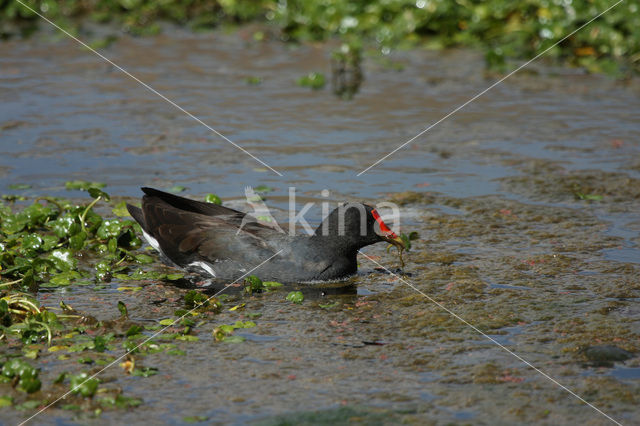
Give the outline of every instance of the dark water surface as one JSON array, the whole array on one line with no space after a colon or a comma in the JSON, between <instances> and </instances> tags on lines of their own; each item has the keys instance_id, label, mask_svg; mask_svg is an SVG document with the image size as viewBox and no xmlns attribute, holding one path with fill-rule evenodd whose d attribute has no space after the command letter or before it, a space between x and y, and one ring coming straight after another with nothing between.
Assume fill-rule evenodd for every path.
<instances>
[{"instance_id":1,"label":"dark water surface","mask_svg":"<svg viewBox=\"0 0 640 426\"><path fill-rule=\"evenodd\" d=\"M338 100L328 88L315 92L294 83L309 71L329 72L330 45L289 46L276 42L253 43L248 28L237 32L196 35L173 30L153 38L123 38L102 53L285 175L280 177L72 41L44 33L26 41L0 43L0 193L83 197L64 189L64 181L76 179L105 182L110 195L138 198L140 185L168 188L180 184L196 197L212 191L229 201L242 199L245 186L267 185L276 189L266 197L270 205L286 209L288 186L295 186L300 200L322 200L320 190L329 189L331 200L394 201L402 206L403 231L418 231L422 237L406 257L410 283L624 424L638 424L640 400L639 358L617 363L614 369L588 367L579 350L589 345L614 344L636 354L640 347L640 82L620 82L571 70L536 66L511 78L365 174L356 174L498 79L486 74L481 56L469 51L405 51L388 58L365 57L363 90L351 101ZM366 423L494 423L606 424L608 420L389 274L379 273L363 256L355 294L307 296L302 306L284 301L285 291L250 297L232 296L246 305L245 311L227 311L198 329L199 342L180 342L186 356L148 355L143 364L159 368L159 374L148 378L127 377L117 365L103 374L130 395L145 399L137 409L109 411L94 421L54 407L38 418L38 423L108 422L181 424L185 416L204 416L214 422L284 421L270 416L324 410L319 414L290 415L291 422L360 421ZM39 295L45 306L62 300L101 319L117 317L116 301L124 300L135 320L149 323L172 316L184 290L147 282L139 292L118 291L121 283L114 282L99 290L79 285ZM214 326L242 320L247 312L262 314L241 344L214 343L210 334ZM51 356L41 374L47 384L61 371L80 371L81 365ZM385 266L397 268L397 259L381 246L366 250ZM19 421L31 413L0 409L7 422ZM27 191L11 191L11 184L30 184ZM581 200L579 194L602 196L602 200ZM156 308L148 301L163 298L169 301ZM263 79L260 85L247 84L249 76ZM309 217L319 220L319 207ZM402 72L387 63L402 64Z\"/></svg>"}]
</instances>

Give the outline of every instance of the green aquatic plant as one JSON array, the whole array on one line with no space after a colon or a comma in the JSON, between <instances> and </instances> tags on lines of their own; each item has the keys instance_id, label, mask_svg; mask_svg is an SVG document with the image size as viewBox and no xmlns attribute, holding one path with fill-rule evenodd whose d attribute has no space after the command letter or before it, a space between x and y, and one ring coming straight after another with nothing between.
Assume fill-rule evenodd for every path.
<instances>
[{"instance_id":1,"label":"green aquatic plant","mask_svg":"<svg viewBox=\"0 0 640 426\"><path fill-rule=\"evenodd\" d=\"M289 293L288 293L286 297L286 300L296 304L300 304L304 301L304 296L302 292L300 291L293 291Z\"/></svg>"},{"instance_id":2,"label":"green aquatic plant","mask_svg":"<svg viewBox=\"0 0 640 426\"><path fill-rule=\"evenodd\" d=\"M325 77L323 73L317 72L311 72L306 75L298 79L297 82L298 85L304 87L308 87L314 90L322 89L325 85Z\"/></svg>"},{"instance_id":3,"label":"green aquatic plant","mask_svg":"<svg viewBox=\"0 0 640 426\"><path fill-rule=\"evenodd\" d=\"M184 296L185 307L190 310L195 311L192 313L200 313L209 311L212 312L219 312L222 306L222 305L219 299L215 297L211 297L204 294L195 290L189 290Z\"/></svg>"},{"instance_id":4,"label":"green aquatic plant","mask_svg":"<svg viewBox=\"0 0 640 426\"><path fill-rule=\"evenodd\" d=\"M98 389L99 381L97 378L92 378L88 373L84 372L77 375L71 376L70 381L70 388L72 392L82 395L84 397L93 397Z\"/></svg>"},{"instance_id":5,"label":"green aquatic plant","mask_svg":"<svg viewBox=\"0 0 640 426\"><path fill-rule=\"evenodd\" d=\"M106 365L116 359L108 353L119 347L136 351L136 356L144 356L150 353L163 352L169 355L185 355L184 351L169 343L142 342L146 331L156 329L133 323L129 318L129 310L122 301L117 303L116 319L100 321L75 309L63 301L57 306L43 306L34 296L39 290L74 285L78 286L93 285L97 288L114 277L122 281L152 279L181 280L184 275L141 269L153 262L153 258L141 252L138 225L124 217L124 201L114 202L109 195L94 183L76 181L67 185L70 191L82 191L92 197L86 202L72 202L63 198L42 197L31 200L26 197L5 198L0 204L0 343L6 345L5 360L0 360L3 370L0 381L9 382L17 389L32 394L42 387L38 372L27 360L36 360L41 357L55 357L59 360L75 359L78 365ZM60 374L51 385L61 384L66 378L75 395L63 409L100 411L104 408L124 408L140 405L142 400L121 395L117 389L98 388L98 379L89 379L88 373L72 374ZM184 302L197 309L191 315L220 310L221 302L193 292ZM189 334L199 324L188 317L180 321L181 332L157 337L186 342L197 340L197 336ZM29 400L14 404L15 397L8 395L0 404L13 406L17 409L33 409L43 403L38 400ZM131 376L149 377L157 372L153 367L132 368ZM90 403L82 400L99 394L104 396ZM121 286L117 289L142 289L141 285L134 287ZM45 386L47 392L54 390Z\"/></svg>"},{"instance_id":6,"label":"green aquatic plant","mask_svg":"<svg viewBox=\"0 0 640 426\"><path fill-rule=\"evenodd\" d=\"M402 268L405 264L402 256L404 251L411 251L411 241L419 239L419 234L414 231L407 234L401 233L400 236L404 244L404 248L398 247L400 246L395 246L398 251L398 255ZM387 245L387 252L395 245Z\"/></svg>"},{"instance_id":7,"label":"green aquatic plant","mask_svg":"<svg viewBox=\"0 0 640 426\"><path fill-rule=\"evenodd\" d=\"M39 307L38 302L29 295L18 292L9 292L0 299L0 340L4 339L11 335L19 337L25 344L32 343L36 343L44 339L50 344L53 334L53 330L59 327L57 316L53 313Z\"/></svg>"},{"instance_id":8,"label":"green aquatic plant","mask_svg":"<svg viewBox=\"0 0 640 426\"><path fill-rule=\"evenodd\" d=\"M244 291L249 294L256 293L261 293L266 289L261 279L254 275L250 275L244 278Z\"/></svg>"},{"instance_id":9,"label":"green aquatic plant","mask_svg":"<svg viewBox=\"0 0 640 426\"><path fill-rule=\"evenodd\" d=\"M255 275L251 275L244 278L244 291L249 294L257 293L261 293L267 291L271 291L283 286L281 283L273 281L263 281Z\"/></svg>"},{"instance_id":10,"label":"green aquatic plant","mask_svg":"<svg viewBox=\"0 0 640 426\"><path fill-rule=\"evenodd\" d=\"M208 2L167 0L163 1L145 0L132 1L106 0L98 2L36 0L28 3L31 7L75 33L82 32L87 22L109 23L117 27L113 34L122 31L136 35L157 34L161 29L160 23L168 21L200 30L257 21L268 22L282 40L296 42L328 40L334 38L349 42L355 41L370 45L385 56L394 48L410 46L440 49L455 46L467 46L484 50L487 63L491 68L505 71L512 66L509 62L533 57L611 6L612 1L596 0L504 2L499 0L471 0L463 2L415 0L332 1L316 0L223 0ZM634 0L617 5L582 31L577 32L547 53L550 58L589 70L618 76L640 71L640 6ZM0 38L32 34L42 21L35 13L16 2L0 2ZM115 37L112 33L89 42L97 47L110 44ZM253 39L258 42L266 37L264 31L255 31Z\"/></svg>"},{"instance_id":11,"label":"green aquatic plant","mask_svg":"<svg viewBox=\"0 0 640 426\"><path fill-rule=\"evenodd\" d=\"M210 193L206 195L204 201L206 202L215 204L220 205L222 204L222 201L219 196L218 196L214 194Z\"/></svg>"},{"instance_id":12,"label":"green aquatic plant","mask_svg":"<svg viewBox=\"0 0 640 426\"><path fill-rule=\"evenodd\" d=\"M256 327L256 323L252 321L236 321L236 323L229 325L221 325L215 328L212 333L215 341L218 342L237 343L242 342L246 339L242 336L232 335L236 329L244 329Z\"/></svg>"},{"instance_id":13,"label":"green aquatic plant","mask_svg":"<svg viewBox=\"0 0 640 426\"><path fill-rule=\"evenodd\" d=\"M27 393L32 393L38 391L41 387L41 382L38 377L39 371L24 360L17 358L13 358L4 363L2 367L2 378L7 379L12 379L13 383L18 386L17 388Z\"/></svg>"},{"instance_id":14,"label":"green aquatic plant","mask_svg":"<svg viewBox=\"0 0 640 426\"><path fill-rule=\"evenodd\" d=\"M142 254L134 254L130 251L140 247L142 241L137 237L138 226L134 221L123 219L104 219L93 210L101 202L109 202L110 198L107 193L96 187L90 186L86 190L93 200L86 205L73 205L65 199L39 198L23 208L13 203L9 205L0 204L0 245L2 249L0 256L0 289L10 288L36 290L40 287L58 287L68 285L72 282L91 277L86 271L78 268L78 254L82 252L92 258L101 257L95 264L96 277L100 280L108 280L112 273L127 269L119 266L124 262L149 263L149 256ZM85 187L76 182L72 189L85 189Z\"/></svg>"}]
</instances>

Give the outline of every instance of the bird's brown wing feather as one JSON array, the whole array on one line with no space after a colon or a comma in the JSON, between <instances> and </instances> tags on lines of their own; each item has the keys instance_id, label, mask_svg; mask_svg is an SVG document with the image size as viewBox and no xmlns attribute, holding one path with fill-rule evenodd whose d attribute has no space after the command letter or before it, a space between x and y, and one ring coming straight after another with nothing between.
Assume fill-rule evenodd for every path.
<instances>
[{"instance_id":1,"label":"bird's brown wing feather","mask_svg":"<svg viewBox=\"0 0 640 426\"><path fill-rule=\"evenodd\" d=\"M256 222L242 222L246 214L230 209L231 214L208 215L198 212L184 210L170 204L158 197L148 195L143 198L142 211L144 219L145 230L157 240L166 256L177 264L182 266L195 260L206 260L211 261L233 259L238 256L238 252L244 253L245 260L250 261L267 258L276 251L267 241L278 239L279 233L273 229Z\"/></svg>"}]
</instances>

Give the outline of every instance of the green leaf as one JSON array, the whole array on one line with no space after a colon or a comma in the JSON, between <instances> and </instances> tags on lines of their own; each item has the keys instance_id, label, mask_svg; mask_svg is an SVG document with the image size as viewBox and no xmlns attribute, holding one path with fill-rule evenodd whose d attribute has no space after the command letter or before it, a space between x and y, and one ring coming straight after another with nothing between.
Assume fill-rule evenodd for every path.
<instances>
[{"instance_id":1,"label":"green leaf","mask_svg":"<svg viewBox=\"0 0 640 426\"><path fill-rule=\"evenodd\" d=\"M297 80L297 85L305 87L309 87L315 90L322 89L325 85L325 78L324 74L317 72L312 72L302 77Z\"/></svg>"},{"instance_id":2,"label":"green leaf","mask_svg":"<svg viewBox=\"0 0 640 426\"><path fill-rule=\"evenodd\" d=\"M118 301L117 306L120 313L122 317L128 317L128 310L124 302L120 301Z\"/></svg>"},{"instance_id":3,"label":"green leaf","mask_svg":"<svg viewBox=\"0 0 640 426\"><path fill-rule=\"evenodd\" d=\"M139 326L134 324L129 328L125 334L126 337L134 336L141 333L143 331L143 327Z\"/></svg>"},{"instance_id":4,"label":"green leaf","mask_svg":"<svg viewBox=\"0 0 640 426\"><path fill-rule=\"evenodd\" d=\"M0 396L0 408L4 407L8 407L13 405L13 398L10 396Z\"/></svg>"},{"instance_id":5,"label":"green leaf","mask_svg":"<svg viewBox=\"0 0 640 426\"><path fill-rule=\"evenodd\" d=\"M129 291L136 292L142 290L143 287L139 286L121 286L116 289L119 291Z\"/></svg>"},{"instance_id":6,"label":"green leaf","mask_svg":"<svg viewBox=\"0 0 640 426\"><path fill-rule=\"evenodd\" d=\"M41 236L43 243L42 241L41 249L46 252L52 250L58 243L59 239L57 236L51 235L43 235Z\"/></svg>"},{"instance_id":7,"label":"green leaf","mask_svg":"<svg viewBox=\"0 0 640 426\"><path fill-rule=\"evenodd\" d=\"M109 260L102 260L95 264L96 276L96 278L100 279L98 280L103 280L108 277L111 272L111 264Z\"/></svg>"},{"instance_id":8,"label":"green leaf","mask_svg":"<svg viewBox=\"0 0 640 426\"><path fill-rule=\"evenodd\" d=\"M5 218L2 222L2 229L5 233L10 234L14 234L19 232L23 230L27 225L29 221L26 216L13 215Z\"/></svg>"},{"instance_id":9,"label":"green leaf","mask_svg":"<svg viewBox=\"0 0 640 426\"><path fill-rule=\"evenodd\" d=\"M71 232L81 229L76 221L74 217L67 215L59 218L52 222L52 228L54 232L58 238L65 238L74 234ZM76 227L73 226L76 225Z\"/></svg>"},{"instance_id":10,"label":"green leaf","mask_svg":"<svg viewBox=\"0 0 640 426\"><path fill-rule=\"evenodd\" d=\"M90 376L85 372L75 376L71 376L71 381L70 386L73 393L78 393L85 397L92 397L96 392L98 387L99 381L97 378L89 378Z\"/></svg>"},{"instance_id":11,"label":"green leaf","mask_svg":"<svg viewBox=\"0 0 640 426\"><path fill-rule=\"evenodd\" d=\"M286 296L286 300L292 302L292 303L301 304L304 299L303 293L299 291L292 291Z\"/></svg>"},{"instance_id":12,"label":"green leaf","mask_svg":"<svg viewBox=\"0 0 640 426\"><path fill-rule=\"evenodd\" d=\"M580 192L576 192L575 194L579 199L589 201L601 201L605 198L601 195L595 194L584 194Z\"/></svg>"},{"instance_id":13,"label":"green leaf","mask_svg":"<svg viewBox=\"0 0 640 426\"><path fill-rule=\"evenodd\" d=\"M129 216L129 213L126 207L126 202L124 201L120 201L122 202L117 203L112 210L112 213L116 215L121 217L125 217Z\"/></svg>"},{"instance_id":14,"label":"green leaf","mask_svg":"<svg viewBox=\"0 0 640 426\"><path fill-rule=\"evenodd\" d=\"M149 377L154 375L157 374L158 370L157 368L151 367L144 367L142 368L136 368L132 373L133 376L145 377Z\"/></svg>"},{"instance_id":15,"label":"green leaf","mask_svg":"<svg viewBox=\"0 0 640 426\"><path fill-rule=\"evenodd\" d=\"M251 275L244 278L245 291L248 293L257 293L262 292L265 288L262 281L256 275Z\"/></svg>"},{"instance_id":16,"label":"green leaf","mask_svg":"<svg viewBox=\"0 0 640 426\"><path fill-rule=\"evenodd\" d=\"M56 268L61 271L69 271L77 268L77 260L73 256L72 251L65 249L60 249L52 251L48 258L48 259L52 261Z\"/></svg>"},{"instance_id":17,"label":"green leaf","mask_svg":"<svg viewBox=\"0 0 640 426\"><path fill-rule=\"evenodd\" d=\"M79 180L75 180L73 181L69 181L65 182L65 188L68 190L87 190L92 187L97 188L103 188L107 185L105 183L95 182L91 182Z\"/></svg>"},{"instance_id":18,"label":"green leaf","mask_svg":"<svg viewBox=\"0 0 640 426\"><path fill-rule=\"evenodd\" d=\"M252 328L256 326L256 323L252 321L248 321L244 322L240 321L238 321L234 324L234 328Z\"/></svg>"},{"instance_id":19,"label":"green leaf","mask_svg":"<svg viewBox=\"0 0 640 426\"><path fill-rule=\"evenodd\" d=\"M76 279L81 278L81 274L75 270L69 270L56 275L50 278L49 282L57 286L65 286L70 285L72 281Z\"/></svg>"},{"instance_id":20,"label":"green leaf","mask_svg":"<svg viewBox=\"0 0 640 426\"><path fill-rule=\"evenodd\" d=\"M10 184L8 187L8 189L15 190L23 190L30 189L32 186L29 184L21 184L17 183L19 184Z\"/></svg>"},{"instance_id":21,"label":"green leaf","mask_svg":"<svg viewBox=\"0 0 640 426\"><path fill-rule=\"evenodd\" d=\"M28 225L34 227L43 224L48 221L50 217L54 216L54 212L51 207L45 206L38 203L35 203L22 210L17 216L26 219Z\"/></svg>"},{"instance_id":22,"label":"green leaf","mask_svg":"<svg viewBox=\"0 0 640 426\"><path fill-rule=\"evenodd\" d=\"M208 302L208 298L206 295L195 290L190 290L184 295L185 306L189 308L193 308L203 306Z\"/></svg>"},{"instance_id":23,"label":"green leaf","mask_svg":"<svg viewBox=\"0 0 640 426\"><path fill-rule=\"evenodd\" d=\"M80 405L76 404L65 404L61 406L61 409L69 411L78 411L82 409L82 408Z\"/></svg>"},{"instance_id":24,"label":"green leaf","mask_svg":"<svg viewBox=\"0 0 640 426\"><path fill-rule=\"evenodd\" d=\"M179 185L175 185L168 189L168 191L174 193L178 193L182 192L186 190L186 187Z\"/></svg>"},{"instance_id":25,"label":"green leaf","mask_svg":"<svg viewBox=\"0 0 640 426\"><path fill-rule=\"evenodd\" d=\"M410 251L411 247L410 237L403 233L401 233L400 237L404 244L405 248L406 251Z\"/></svg>"},{"instance_id":26,"label":"green leaf","mask_svg":"<svg viewBox=\"0 0 640 426\"><path fill-rule=\"evenodd\" d=\"M113 220L106 220L102 222L96 233L97 238L102 240L106 240L113 237L118 237L124 224L119 220L115 219Z\"/></svg>"},{"instance_id":27,"label":"green leaf","mask_svg":"<svg viewBox=\"0 0 640 426\"><path fill-rule=\"evenodd\" d=\"M139 254L134 256L135 261L141 264L149 264L154 262L154 258L148 255L144 254Z\"/></svg>"},{"instance_id":28,"label":"green leaf","mask_svg":"<svg viewBox=\"0 0 640 426\"><path fill-rule=\"evenodd\" d=\"M44 401L34 400L28 400L18 405L15 405L14 408L18 410L34 410L44 403L42 402Z\"/></svg>"},{"instance_id":29,"label":"green leaf","mask_svg":"<svg viewBox=\"0 0 640 426\"><path fill-rule=\"evenodd\" d=\"M110 335L101 335L103 336L98 335L100 336L95 336L93 339L93 349L98 352L104 352L107 348L107 341L111 339Z\"/></svg>"},{"instance_id":30,"label":"green leaf","mask_svg":"<svg viewBox=\"0 0 640 426\"><path fill-rule=\"evenodd\" d=\"M170 274L167 274L165 278L168 280L173 281L179 280L183 278L184 278L184 274L178 273L174 273Z\"/></svg>"},{"instance_id":31,"label":"green leaf","mask_svg":"<svg viewBox=\"0 0 640 426\"><path fill-rule=\"evenodd\" d=\"M38 378L38 370L33 367L28 363L18 358L13 358L4 364L2 371L3 376L8 377L18 377L18 388L28 393L32 393L38 391L41 386L41 382Z\"/></svg>"},{"instance_id":32,"label":"green leaf","mask_svg":"<svg viewBox=\"0 0 640 426\"><path fill-rule=\"evenodd\" d=\"M26 375L22 376L18 383L18 388L28 393L33 393L38 391L41 387L41 381L36 376Z\"/></svg>"},{"instance_id":33,"label":"green leaf","mask_svg":"<svg viewBox=\"0 0 640 426\"><path fill-rule=\"evenodd\" d=\"M23 238L22 243L22 248L26 250L31 250L35 251L41 248L43 241L41 237L37 234L28 234Z\"/></svg>"},{"instance_id":34,"label":"green leaf","mask_svg":"<svg viewBox=\"0 0 640 426\"><path fill-rule=\"evenodd\" d=\"M264 281L262 284L268 289L272 289L280 287L284 286L283 285L283 284L278 282L272 281Z\"/></svg>"},{"instance_id":35,"label":"green leaf","mask_svg":"<svg viewBox=\"0 0 640 426\"><path fill-rule=\"evenodd\" d=\"M77 251L79 251L83 249L87 238L87 233L83 231L81 231L76 234L70 237L69 240L69 246L72 250Z\"/></svg>"},{"instance_id":36,"label":"green leaf","mask_svg":"<svg viewBox=\"0 0 640 426\"><path fill-rule=\"evenodd\" d=\"M210 419L208 418L210 417L202 416L185 416L187 417L183 417L182 421L186 423L194 423L205 422Z\"/></svg>"},{"instance_id":37,"label":"green leaf","mask_svg":"<svg viewBox=\"0 0 640 426\"><path fill-rule=\"evenodd\" d=\"M205 197L205 202L211 203L219 205L223 204L222 203L222 201L219 196L216 195L211 193L208 193Z\"/></svg>"},{"instance_id":38,"label":"green leaf","mask_svg":"<svg viewBox=\"0 0 640 426\"><path fill-rule=\"evenodd\" d=\"M13 377L17 376L19 377L24 374L28 374L33 375L35 368L25 361L19 358L12 358L4 364L2 370L2 374L6 377Z\"/></svg>"},{"instance_id":39,"label":"green leaf","mask_svg":"<svg viewBox=\"0 0 640 426\"><path fill-rule=\"evenodd\" d=\"M233 325L222 325L217 328L221 331L221 332L228 335L232 334L235 328Z\"/></svg>"},{"instance_id":40,"label":"green leaf","mask_svg":"<svg viewBox=\"0 0 640 426\"><path fill-rule=\"evenodd\" d=\"M183 341L192 342L200 340L198 336L188 335L179 335L175 337L176 340Z\"/></svg>"},{"instance_id":41,"label":"green leaf","mask_svg":"<svg viewBox=\"0 0 640 426\"><path fill-rule=\"evenodd\" d=\"M122 409L132 407L136 407L142 404L142 400L135 398L123 396L122 394L118 394L115 398L113 397L101 398L99 401L101 405L106 406L116 407Z\"/></svg>"},{"instance_id":42,"label":"green leaf","mask_svg":"<svg viewBox=\"0 0 640 426\"><path fill-rule=\"evenodd\" d=\"M89 195L95 199L101 197L102 199L106 201L110 201L110 197L108 194L97 187L93 187L88 188L88 191Z\"/></svg>"},{"instance_id":43,"label":"green leaf","mask_svg":"<svg viewBox=\"0 0 640 426\"><path fill-rule=\"evenodd\" d=\"M113 238L110 238L107 244L107 248L108 252L112 254L116 254L117 248L118 247L117 240L114 236Z\"/></svg>"}]
</instances>

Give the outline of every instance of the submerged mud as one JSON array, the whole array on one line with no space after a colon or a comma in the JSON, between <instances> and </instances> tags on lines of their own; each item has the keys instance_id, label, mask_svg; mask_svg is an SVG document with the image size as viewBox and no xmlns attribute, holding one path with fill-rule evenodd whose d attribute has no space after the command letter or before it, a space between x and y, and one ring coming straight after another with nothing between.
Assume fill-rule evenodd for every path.
<instances>
[{"instance_id":1,"label":"submerged mud","mask_svg":"<svg viewBox=\"0 0 640 426\"><path fill-rule=\"evenodd\" d=\"M73 177L105 181L109 192L134 200L141 184L165 188L182 183L194 195L217 191L229 205L240 205L245 184L271 186L266 203L281 208L273 215L286 220L287 186L298 186L298 202L321 201L320 189L331 189L329 200L392 201L400 205L403 231L420 233L397 276L361 255L359 276L329 288L289 287L252 295L235 286L218 295L222 309L195 316L188 337L180 337L185 325L170 327L132 356L137 365L158 370L148 377L131 376L122 366L123 334L133 323L144 327L147 338L185 307L186 290L163 280L92 282L41 291L37 297L44 306L58 306L61 300L85 315L106 322L119 339L106 353L80 349L40 347L36 361L44 386L36 398L53 400L67 389L52 384L61 372L97 371L116 361L100 375L104 389L143 400L140 406L96 412L91 400L73 396L67 405L60 403L37 418L38 423L143 422L201 422L280 424L284 422L390 424L502 423L605 424L608 419L557 385L549 376L624 425L637 422L640 390L640 172L640 130L634 113L640 105L637 81L617 83L601 77L539 67L536 74L520 75L361 177L357 173L492 82L473 52L403 51L390 59L405 66L401 73L373 57L365 61L365 84L352 101L337 100L328 91L313 93L294 84L298 75L328 66L328 46L285 47L276 43L252 43L238 35L176 35L123 40L108 50L109 56L136 72L285 174L281 179L186 119L64 40L53 43L38 40L1 45L3 115L0 124L2 192L32 196L46 192L69 196L62 184ZM367 248L366 254L393 271L401 267L396 255L381 245ZM215 341L214 329L241 321L254 321L255 327L234 329L241 342ZM21 421L36 409L3 407L0 412L7 422ZM306 298L300 305L284 300L289 291L300 289ZM255 74L265 78L259 87L249 87L244 79ZM121 321L117 301L127 304L129 320ZM12 182L32 185L21 192L8 189ZM156 261L150 269L172 272ZM13 394L9 385L1 384L0 393ZM16 406L29 397L14 394ZM312 221L321 217L316 207Z\"/></svg>"}]
</instances>

